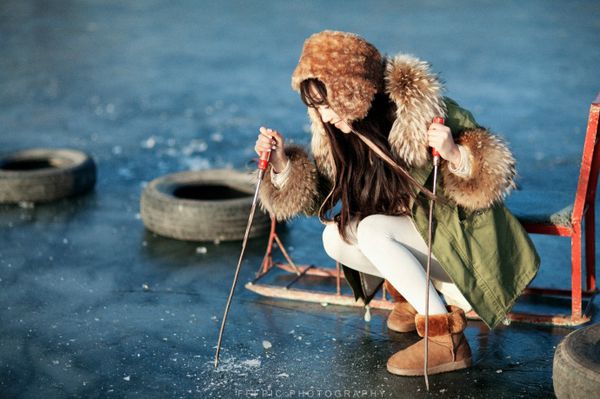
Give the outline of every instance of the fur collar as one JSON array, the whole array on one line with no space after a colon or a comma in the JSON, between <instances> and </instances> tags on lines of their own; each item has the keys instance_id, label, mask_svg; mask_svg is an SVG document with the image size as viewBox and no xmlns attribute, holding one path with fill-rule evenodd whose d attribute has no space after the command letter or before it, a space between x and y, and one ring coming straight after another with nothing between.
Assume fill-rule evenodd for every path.
<instances>
[{"instance_id":1,"label":"fur collar","mask_svg":"<svg viewBox=\"0 0 600 399\"><path fill-rule=\"evenodd\" d=\"M441 93L443 88L436 76L430 72L429 64L409 55L398 55L387 61L385 76L385 89L390 98L396 105L396 117L389 135L389 140L393 152L410 166L421 166L428 162L430 156L426 139L426 132L435 115L445 117L446 111Z\"/></svg>"},{"instance_id":2,"label":"fur collar","mask_svg":"<svg viewBox=\"0 0 600 399\"><path fill-rule=\"evenodd\" d=\"M435 116L446 116L446 110L442 95L443 86L435 74L430 71L429 64L410 55L400 54L386 60L384 76L385 82L385 91L396 106L396 117L389 135L389 141L394 155L403 160L408 166L415 167L423 166L430 158L425 134L429 125ZM330 146L318 114L313 110L309 109L309 117L311 121L312 139L311 148L319 168L331 177L333 172L333 163Z\"/></svg>"}]
</instances>

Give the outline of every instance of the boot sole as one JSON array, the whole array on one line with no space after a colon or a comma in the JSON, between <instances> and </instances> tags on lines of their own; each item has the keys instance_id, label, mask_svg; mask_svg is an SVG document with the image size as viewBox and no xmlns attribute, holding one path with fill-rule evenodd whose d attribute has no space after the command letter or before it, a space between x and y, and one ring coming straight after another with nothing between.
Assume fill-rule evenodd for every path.
<instances>
[{"instance_id":1,"label":"boot sole","mask_svg":"<svg viewBox=\"0 0 600 399\"><path fill-rule=\"evenodd\" d=\"M459 370L467 368L471 366L472 362L472 358L469 358L458 361L449 363L442 364L438 366L434 367L428 368L428 375L432 375L447 372ZM424 376L423 368L417 369L402 369L396 368L392 366L387 365L387 369L391 374L403 376Z\"/></svg>"}]
</instances>

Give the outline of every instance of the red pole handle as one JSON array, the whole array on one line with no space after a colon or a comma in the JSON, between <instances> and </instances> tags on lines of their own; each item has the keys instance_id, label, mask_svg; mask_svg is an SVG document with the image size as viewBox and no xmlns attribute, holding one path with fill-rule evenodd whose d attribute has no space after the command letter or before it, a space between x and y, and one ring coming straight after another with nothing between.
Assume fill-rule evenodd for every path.
<instances>
[{"instance_id":1,"label":"red pole handle","mask_svg":"<svg viewBox=\"0 0 600 399\"><path fill-rule=\"evenodd\" d=\"M445 124L445 119L442 117L437 116L433 118L433 123ZM434 148L432 146L431 152L432 150L432 156L437 157L441 156L440 155L438 151Z\"/></svg>"},{"instance_id":2,"label":"red pole handle","mask_svg":"<svg viewBox=\"0 0 600 399\"><path fill-rule=\"evenodd\" d=\"M258 169L264 171L266 170L268 165L271 153L270 151L265 151L260 153L260 156L258 164Z\"/></svg>"}]
</instances>

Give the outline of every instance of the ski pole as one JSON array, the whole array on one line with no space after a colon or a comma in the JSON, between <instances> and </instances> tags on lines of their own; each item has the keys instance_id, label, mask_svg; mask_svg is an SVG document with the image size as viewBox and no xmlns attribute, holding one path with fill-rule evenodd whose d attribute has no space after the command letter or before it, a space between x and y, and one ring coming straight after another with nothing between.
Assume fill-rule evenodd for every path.
<instances>
[{"instance_id":1,"label":"ski pole","mask_svg":"<svg viewBox=\"0 0 600 399\"><path fill-rule=\"evenodd\" d=\"M428 223L428 254L426 272L425 304L425 326L424 337L425 341L424 350L424 375L427 391L429 391L428 370L428 347L429 339L428 341L429 313L429 297L430 275L430 270L432 254L432 235L433 213L434 199L430 200ZM438 169L440 161L440 154L433 146L431 150L433 158L433 185L432 192L435 198L436 190ZM444 118L440 117L434 117L433 123L445 124Z\"/></svg>"},{"instance_id":2,"label":"ski pole","mask_svg":"<svg viewBox=\"0 0 600 399\"><path fill-rule=\"evenodd\" d=\"M268 165L271 153L269 150L264 152L261 152L258 164L258 178L248 221L243 240L242 247L233 280L220 328L215 356L214 367L216 368L218 364L222 338L226 321L237 282L239 273L249 234L256 208L259 190L263 177Z\"/></svg>"}]
</instances>

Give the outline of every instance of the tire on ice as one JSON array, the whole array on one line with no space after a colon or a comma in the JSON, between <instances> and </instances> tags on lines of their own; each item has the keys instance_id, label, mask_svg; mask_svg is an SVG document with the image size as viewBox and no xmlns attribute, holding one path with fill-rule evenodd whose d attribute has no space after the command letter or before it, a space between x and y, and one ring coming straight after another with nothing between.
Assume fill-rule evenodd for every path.
<instances>
[{"instance_id":1,"label":"tire on ice","mask_svg":"<svg viewBox=\"0 0 600 399\"><path fill-rule=\"evenodd\" d=\"M553 384L555 393L558 399L569 398L588 398L597 397L600 390L600 322L573 332L561 341L555 352L553 364Z\"/></svg>"},{"instance_id":2,"label":"tire on ice","mask_svg":"<svg viewBox=\"0 0 600 399\"><path fill-rule=\"evenodd\" d=\"M37 203L48 202L80 194L89 191L94 187L96 180L96 166L92 158L86 153L78 150L66 149L34 148L14 152L0 156L0 203L9 203L30 202Z\"/></svg>"},{"instance_id":3,"label":"tire on ice","mask_svg":"<svg viewBox=\"0 0 600 399\"><path fill-rule=\"evenodd\" d=\"M181 172L160 177L150 182L145 188L142 194L140 204L142 220L147 229L159 235L181 240L198 241L217 241L240 240L244 236L255 188L255 176L229 169L214 169L212 170ZM266 233L270 225L269 216L257 207L249 237L255 237Z\"/></svg>"}]
</instances>

